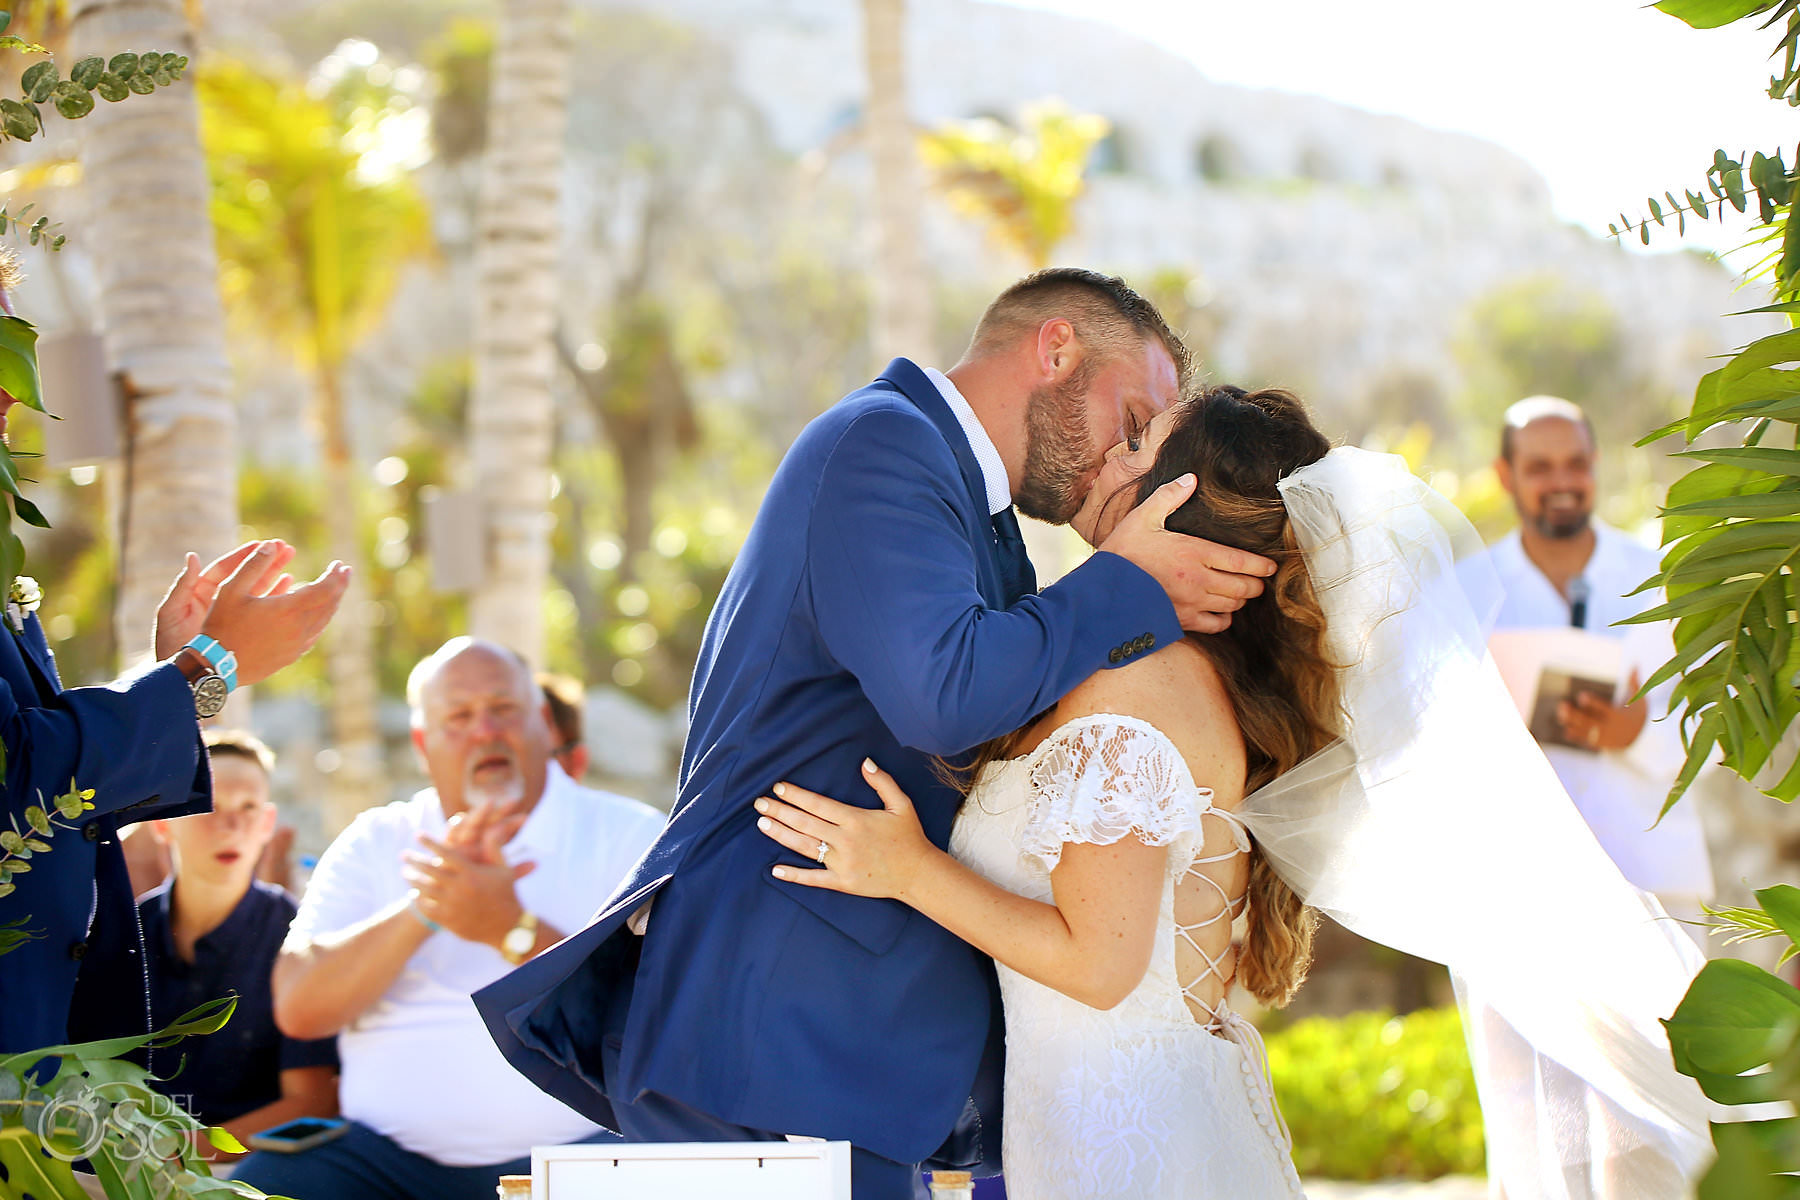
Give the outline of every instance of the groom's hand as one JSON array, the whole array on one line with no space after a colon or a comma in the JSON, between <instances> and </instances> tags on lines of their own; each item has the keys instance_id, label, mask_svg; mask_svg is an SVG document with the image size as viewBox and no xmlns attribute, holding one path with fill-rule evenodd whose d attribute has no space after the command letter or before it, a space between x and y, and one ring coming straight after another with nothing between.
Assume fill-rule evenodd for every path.
<instances>
[{"instance_id":1,"label":"groom's hand","mask_svg":"<svg viewBox=\"0 0 1800 1200\"><path fill-rule=\"evenodd\" d=\"M1192 496L1196 478L1190 473L1157 489L1152 495L1123 518L1099 548L1129 560L1155 578L1169 596L1182 628L1197 633L1217 633L1229 627L1230 615L1264 590L1263 579L1274 574L1278 566L1271 560L1252 553L1165 529L1166 518Z\"/></svg>"}]
</instances>

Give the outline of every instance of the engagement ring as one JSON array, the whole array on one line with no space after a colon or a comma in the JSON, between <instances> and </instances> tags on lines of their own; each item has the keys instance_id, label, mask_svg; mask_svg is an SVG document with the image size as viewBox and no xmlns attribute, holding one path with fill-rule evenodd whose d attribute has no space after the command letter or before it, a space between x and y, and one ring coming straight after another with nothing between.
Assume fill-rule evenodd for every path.
<instances>
[{"instance_id":1,"label":"engagement ring","mask_svg":"<svg viewBox=\"0 0 1800 1200\"><path fill-rule=\"evenodd\" d=\"M816 856L817 862L823 867L826 862L826 857L830 849L829 844L823 840L820 840Z\"/></svg>"}]
</instances>

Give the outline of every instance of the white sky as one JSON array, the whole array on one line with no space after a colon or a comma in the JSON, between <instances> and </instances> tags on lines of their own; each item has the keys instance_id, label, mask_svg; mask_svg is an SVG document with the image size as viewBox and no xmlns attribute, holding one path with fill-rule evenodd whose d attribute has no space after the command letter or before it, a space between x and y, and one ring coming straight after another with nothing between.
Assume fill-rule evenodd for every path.
<instances>
[{"instance_id":1,"label":"white sky","mask_svg":"<svg viewBox=\"0 0 1800 1200\"><path fill-rule=\"evenodd\" d=\"M1003 0L1116 23L1193 60L1215 81L1317 94L1339 102L1485 138L1520 154L1546 176L1559 214L1601 234L1622 208L1636 219L1646 196L1700 187L1715 147L1732 153L1781 148L1791 165L1800 135L1800 112L1765 96L1777 31L1759 31L1750 23L1704 32L1629 0L1392 0L1361 4L1327 0ZM1690 239L1720 249L1736 246L1741 238L1714 225L1712 234ZM1672 232L1652 239L1652 250L1677 245Z\"/></svg>"}]
</instances>

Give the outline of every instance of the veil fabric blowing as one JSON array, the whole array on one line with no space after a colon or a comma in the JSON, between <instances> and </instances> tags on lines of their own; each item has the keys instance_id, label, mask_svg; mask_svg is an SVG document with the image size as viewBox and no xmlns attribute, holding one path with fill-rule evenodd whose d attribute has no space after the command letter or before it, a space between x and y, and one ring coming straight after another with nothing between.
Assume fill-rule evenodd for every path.
<instances>
[{"instance_id":1,"label":"veil fabric blowing","mask_svg":"<svg viewBox=\"0 0 1800 1200\"><path fill-rule=\"evenodd\" d=\"M1473 529L1451 503L1411 474L1400 458L1342 446L1279 485L1327 622L1330 655L1339 666L1345 718L1344 737L1248 797L1239 812L1273 868L1310 904L1363 937L1450 967L1463 1013L1487 1130L1490 1178L1509 1200L1684 1197L1712 1159L1707 1104L1695 1081L1676 1073L1660 1018L1672 1014L1704 958L1653 899L1627 882L1599 845L1521 721L1485 645L1502 592Z\"/></svg>"}]
</instances>

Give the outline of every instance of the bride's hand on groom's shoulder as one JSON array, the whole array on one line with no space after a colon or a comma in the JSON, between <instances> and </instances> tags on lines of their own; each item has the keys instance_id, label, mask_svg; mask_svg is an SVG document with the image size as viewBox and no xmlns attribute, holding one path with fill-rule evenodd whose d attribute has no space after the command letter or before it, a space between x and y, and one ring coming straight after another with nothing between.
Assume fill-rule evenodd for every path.
<instances>
[{"instance_id":1,"label":"bride's hand on groom's shoulder","mask_svg":"<svg viewBox=\"0 0 1800 1200\"><path fill-rule=\"evenodd\" d=\"M929 856L942 853L926 838L910 800L890 775L864 759L864 779L879 797L882 807L870 809L845 804L788 782L775 785L775 796L757 799L758 827L767 836L797 854L821 864L808 870L779 864L772 869L777 879L862 896L905 900Z\"/></svg>"},{"instance_id":2,"label":"bride's hand on groom's shoulder","mask_svg":"<svg viewBox=\"0 0 1800 1200\"><path fill-rule=\"evenodd\" d=\"M1121 556L1150 574L1167 592L1183 629L1201 633L1217 633L1230 626L1230 615L1264 590L1264 578L1275 574L1276 563L1259 555L1164 528L1167 518L1192 496L1195 476L1186 475L1159 488L1121 520L1098 549Z\"/></svg>"}]
</instances>

